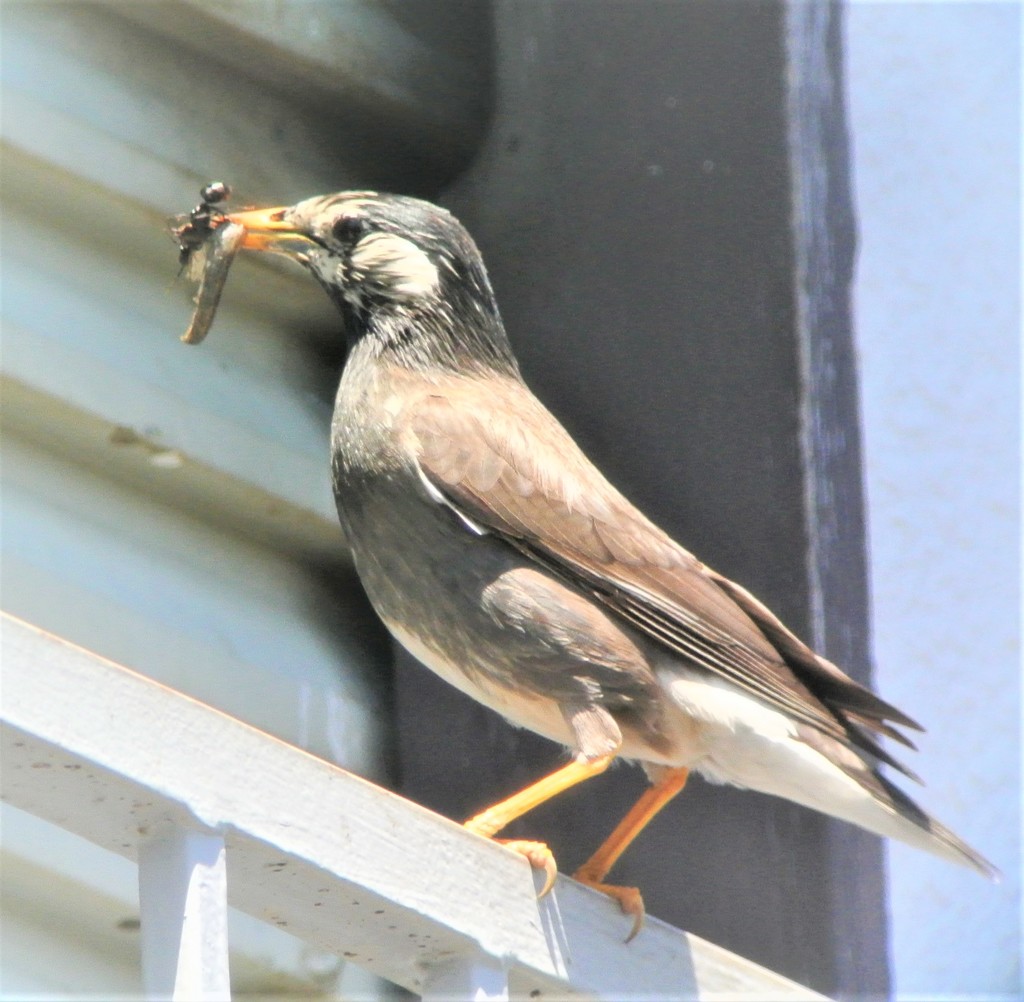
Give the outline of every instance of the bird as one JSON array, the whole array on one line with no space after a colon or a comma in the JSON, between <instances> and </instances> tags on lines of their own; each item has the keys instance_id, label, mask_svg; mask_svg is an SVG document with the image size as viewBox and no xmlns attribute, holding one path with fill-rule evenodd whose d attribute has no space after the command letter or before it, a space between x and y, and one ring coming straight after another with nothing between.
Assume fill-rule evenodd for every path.
<instances>
[{"instance_id":1,"label":"bird","mask_svg":"<svg viewBox=\"0 0 1024 1002\"><path fill-rule=\"evenodd\" d=\"M232 223L242 250L281 254L303 265L338 308L348 346L331 423L332 476L339 517L367 597L393 637L428 669L513 723L563 745L572 756L564 766L466 820L465 828L492 839L514 820L621 759L640 764L650 782L643 795L574 876L612 898L633 918L632 939L645 918L641 891L607 882L608 872L648 822L685 787L689 775L781 797L996 877L994 866L926 812L882 773L883 763L917 779L880 742L883 737L914 747L902 730L922 727L813 650L748 590L708 567L646 517L609 482L525 383L508 339L481 254L467 230L443 207L412 197L363 190L309 198L287 207L219 212L212 225ZM544 893L551 887L558 867L543 841L512 840L508 844L546 872Z\"/></svg>"}]
</instances>

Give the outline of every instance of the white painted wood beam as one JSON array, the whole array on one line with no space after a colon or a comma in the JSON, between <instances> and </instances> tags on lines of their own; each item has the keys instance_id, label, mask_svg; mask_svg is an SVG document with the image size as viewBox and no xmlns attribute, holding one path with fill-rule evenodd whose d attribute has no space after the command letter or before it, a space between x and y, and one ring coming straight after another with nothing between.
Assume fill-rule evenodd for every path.
<instances>
[{"instance_id":1,"label":"white painted wood beam","mask_svg":"<svg viewBox=\"0 0 1024 1002\"><path fill-rule=\"evenodd\" d=\"M227 921L227 889L224 836L174 826L140 842L138 852L143 981L148 999L181 1002L221 1002L230 998Z\"/></svg>"},{"instance_id":2,"label":"white painted wood beam","mask_svg":"<svg viewBox=\"0 0 1024 1002\"><path fill-rule=\"evenodd\" d=\"M471 1000L475 1002L506 1002L510 999L509 977L504 965L490 958L469 955L454 958L431 968L421 992L422 1002L453 1002L457 1000Z\"/></svg>"},{"instance_id":3,"label":"white painted wood beam","mask_svg":"<svg viewBox=\"0 0 1024 1002\"><path fill-rule=\"evenodd\" d=\"M507 973L509 996L528 998L534 992L565 998L694 998L821 999L813 992L653 918L633 943L624 942L631 920L604 897L563 877L542 902L525 860L408 801L180 694L8 616L2 620L2 701L0 705L4 799L136 861L145 840L169 825L215 833L225 838L231 904L413 991L437 994L446 983L465 984L479 968L478 987L499 999L504 988L497 972Z\"/></svg>"}]
</instances>

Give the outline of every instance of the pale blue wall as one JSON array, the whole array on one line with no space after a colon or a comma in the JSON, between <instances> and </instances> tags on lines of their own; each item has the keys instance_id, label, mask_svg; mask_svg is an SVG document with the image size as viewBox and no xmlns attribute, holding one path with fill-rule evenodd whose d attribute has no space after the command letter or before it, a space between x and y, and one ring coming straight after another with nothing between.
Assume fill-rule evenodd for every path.
<instances>
[{"instance_id":1,"label":"pale blue wall","mask_svg":"<svg viewBox=\"0 0 1024 1002\"><path fill-rule=\"evenodd\" d=\"M929 782L921 801L1002 867L1006 877L999 887L901 846L889 847L894 974L899 998L1020 997L1020 722L1019 597L1020 227L1020 7L1013 3L853 3L847 13L847 69L861 245L855 292L856 331L861 364L877 680L882 694L927 724L914 765Z\"/></svg>"}]
</instances>

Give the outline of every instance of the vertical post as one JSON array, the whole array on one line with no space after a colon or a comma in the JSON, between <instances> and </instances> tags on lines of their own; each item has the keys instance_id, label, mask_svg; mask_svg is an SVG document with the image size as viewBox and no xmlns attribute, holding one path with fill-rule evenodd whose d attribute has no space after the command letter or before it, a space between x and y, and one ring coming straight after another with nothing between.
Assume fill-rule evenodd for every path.
<instances>
[{"instance_id":1,"label":"vertical post","mask_svg":"<svg viewBox=\"0 0 1024 1002\"><path fill-rule=\"evenodd\" d=\"M228 952L225 846L221 835L174 828L144 843L140 848L139 867L143 984L148 1000L202 1000L208 1002L230 999Z\"/></svg>"},{"instance_id":2,"label":"vertical post","mask_svg":"<svg viewBox=\"0 0 1024 1002\"><path fill-rule=\"evenodd\" d=\"M447 963L433 968L428 978L421 998L426 1002L507 1002L509 995L507 971L491 958L478 955L455 957Z\"/></svg>"},{"instance_id":3,"label":"vertical post","mask_svg":"<svg viewBox=\"0 0 1024 1002\"><path fill-rule=\"evenodd\" d=\"M870 682L868 578L861 462L857 367L850 300L855 261L856 233L843 85L842 9L837 5L790 0L785 6L788 141L790 161L796 323L802 403L801 426L807 535L809 642L860 682ZM825 846L833 905L830 930L834 971L828 993L843 997L885 997L889 991L886 891L881 840L853 826L833 822Z\"/></svg>"}]
</instances>

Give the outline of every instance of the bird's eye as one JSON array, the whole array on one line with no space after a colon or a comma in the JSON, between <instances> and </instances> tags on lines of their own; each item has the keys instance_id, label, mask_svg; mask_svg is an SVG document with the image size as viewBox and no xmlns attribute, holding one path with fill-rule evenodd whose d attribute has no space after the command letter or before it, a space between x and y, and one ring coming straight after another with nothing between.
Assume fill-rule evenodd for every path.
<instances>
[{"instance_id":1,"label":"bird's eye","mask_svg":"<svg viewBox=\"0 0 1024 1002\"><path fill-rule=\"evenodd\" d=\"M367 226L365 220L357 216L341 216L334 224L332 230L333 236L341 242L355 242L365 233Z\"/></svg>"}]
</instances>

